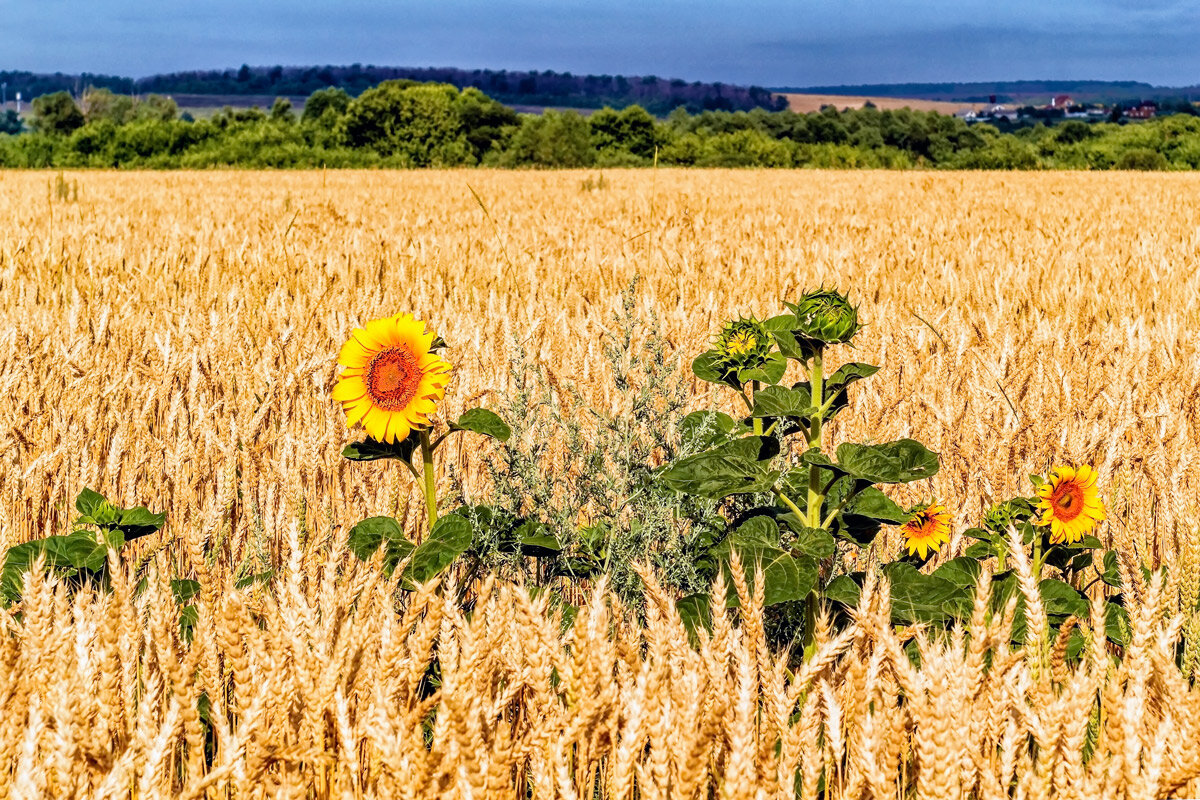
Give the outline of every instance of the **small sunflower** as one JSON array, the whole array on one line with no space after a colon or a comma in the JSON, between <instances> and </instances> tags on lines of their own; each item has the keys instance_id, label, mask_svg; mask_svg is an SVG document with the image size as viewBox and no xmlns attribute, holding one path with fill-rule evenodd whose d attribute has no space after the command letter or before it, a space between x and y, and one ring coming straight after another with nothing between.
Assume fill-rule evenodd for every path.
<instances>
[{"instance_id":1,"label":"small sunflower","mask_svg":"<svg viewBox=\"0 0 1200 800\"><path fill-rule=\"evenodd\" d=\"M1036 510L1042 513L1037 521L1039 525L1051 527L1050 541L1055 544L1078 542L1094 529L1097 523L1106 519L1106 509L1099 497L1096 472L1091 466L1086 464L1079 467L1061 466L1054 469L1047 481L1038 487L1037 493L1040 499Z\"/></svg>"},{"instance_id":2,"label":"small sunflower","mask_svg":"<svg viewBox=\"0 0 1200 800\"><path fill-rule=\"evenodd\" d=\"M451 365L431 349L436 335L425 331L425 324L407 312L370 322L363 328L356 328L340 352L338 362L345 367L333 391L333 398L342 403L347 415L348 428L360 422L370 437L381 442L394 443L406 439L412 430L426 427L438 401L442 398L450 375Z\"/></svg>"},{"instance_id":3,"label":"small sunflower","mask_svg":"<svg viewBox=\"0 0 1200 800\"><path fill-rule=\"evenodd\" d=\"M946 508L940 504L933 503L925 506L916 508L907 523L902 526L901 532L905 539L905 544L909 554L918 554L924 560L930 552L937 553L943 544L949 541L950 516Z\"/></svg>"}]
</instances>

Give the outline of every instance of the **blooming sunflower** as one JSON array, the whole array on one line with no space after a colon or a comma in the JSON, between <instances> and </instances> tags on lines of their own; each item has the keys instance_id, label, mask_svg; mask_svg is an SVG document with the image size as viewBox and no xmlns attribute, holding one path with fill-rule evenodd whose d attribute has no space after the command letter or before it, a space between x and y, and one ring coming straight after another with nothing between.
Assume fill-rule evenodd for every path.
<instances>
[{"instance_id":1,"label":"blooming sunflower","mask_svg":"<svg viewBox=\"0 0 1200 800\"><path fill-rule=\"evenodd\" d=\"M933 503L923 507L917 507L901 529L909 555L918 554L923 560L931 552L936 554L949 539L950 516L946 508L940 504Z\"/></svg>"},{"instance_id":2,"label":"blooming sunflower","mask_svg":"<svg viewBox=\"0 0 1200 800\"><path fill-rule=\"evenodd\" d=\"M1106 510L1098 495L1096 471L1086 464L1079 467L1061 466L1054 469L1046 482L1039 486L1037 492L1040 500L1036 509L1042 513L1037 521L1039 525L1051 527L1051 543L1057 544L1077 542L1092 531L1097 523L1106 519Z\"/></svg>"},{"instance_id":3,"label":"blooming sunflower","mask_svg":"<svg viewBox=\"0 0 1200 800\"><path fill-rule=\"evenodd\" d=\"M333 398L342 403L347 415L348 428L360 422L369 436L378 441L392 443L405 440L413 429L424 429L442 396L450 376L451 365L431 349L436 335L425 331L425 324L407 312L370 322L363 328L356 328L340 352L338 362L345 367L333 391Z\"/></svg>"}]
</instances>

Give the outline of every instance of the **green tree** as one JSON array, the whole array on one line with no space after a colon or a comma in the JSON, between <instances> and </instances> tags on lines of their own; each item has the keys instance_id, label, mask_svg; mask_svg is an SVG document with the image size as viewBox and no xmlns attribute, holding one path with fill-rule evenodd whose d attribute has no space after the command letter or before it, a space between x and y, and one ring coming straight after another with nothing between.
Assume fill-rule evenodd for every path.
<instances>
[{"instance_id":1,"label":"green tree","mask_svg":"<svg viewBox=\"0 0 1200 800\"><path fill-rule=\"evenodd\" d=\"M8 134L13 135L21 133L23 129L22 121L16 111L12 109L7 109L0 117L0 134Z\"/></svg>"},{"instance_id":2,"label":"green tree","mask_svg":"<svg viewBox=\"0 0 1200 800\"><path fill-rule=\"evenodd\" d=\"M594 113L588 118L592 141L597 150L602 153L615 151L628 153L643 159L651 159L660 143L655 120L647 111L639 106L633 105L618 112L608 107Z\"/></svg>"},{"instance_id":3,"label":"green tree","mask_svg":"<svg viewBox=\"0 0 1200 800\"><path fill-rule=\"evenodd\" d=\"M291 101L283 97L277 97L272 106L269 116L272 122L287 124L293 124L296 120Z\"/></svg>"},{"instance_id":4,"label":"green tree","mask_svg":"<svg viewBox=\"0 0 1200 800\"><path fill-rule=\"evenodd\" d=\"M596 154L590 139L590 128L586 119L574 111L561 112L547 111L540 115L524 115L520 128L514 134L501 162L509 166L578 167L589 166L595 162Z\"/></svg>"},{"instance_id":5,"label":"green tree","mask_svg":"<svg viewBox=\"0 0 1200 800\"><path fill-rule=\"evenodd\" d=\"M81 104L84 117L87 123L94 123L105 121L118 125L126 123L133 117L134 105L134 99L127 95L116 94L106 88L93 88L84 91Z\"/></svg>"},{"instance_id":6,"label":"green tree","mask_svg":"<svg viewBox=\"0 0 1200 800\"><path fill-rule=\"evenodd\" d=\"M315 91L306 100L301 117L301 123L319 125L325 128L331 128L345 113L351 101L349 94L342 89L335 86Z\"/></svg>"},{"instance_id":7,"label":"green tree","mask_svg":"<svg viewBox=\"0 0 1200 800\"><path fill-rule=\"evenodd\" d=\"M459 93L455 87L444 84L417 84L401 81L386 81L364 93L348 105L344 126L347 144L352 147L369 148L384 156L393 157L403 164L413 166L448 166L474 162L458 109Z\"/></svg>"},{"instance_id":8,"label":"green tree","mask_svg":"<svg viewBox=\"0 0 1200 800\"><path fill-rule=\"evenodd\" d=\"M69 93L62 91L50 94L42 95L33 99L31 125L37 132L63 136L68 135L85 124L85 117Z\"/></svg>"}]
</instances>

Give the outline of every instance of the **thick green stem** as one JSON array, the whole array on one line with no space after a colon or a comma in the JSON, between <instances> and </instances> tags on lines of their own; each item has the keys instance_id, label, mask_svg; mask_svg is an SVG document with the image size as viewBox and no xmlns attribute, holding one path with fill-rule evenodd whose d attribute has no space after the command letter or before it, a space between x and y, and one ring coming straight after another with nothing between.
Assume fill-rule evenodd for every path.
<instances>
[{"instance_id":1,"label":"thick green stem","mask_svg":"<svg viewBox=\"0 0 1200 800\"><path fill-rule=\"evenodd\" d=\"M753 429L754 435L759 436L763 435L763 420L759 417L755 417L753 420ZM751 399L750 406L753 414L753 400L759 389L759 382L756 380L751 383Z\"/></svg>"},{"instance_id":2,"label":"thick green stem","mask_svg":"<svg viewBox=\"0 0 1200 800\"><path fill-rule=\"evenodd\" d=\"M808 447L813 448L820 448L822 444L823 400L823 370L822 353L818 350L814 356L810 374L810 381L812 405L816 410L812 417L808 438ZM821 525L821 511L823 496L821 489L819 468L815 465L810 465L807 512L808 516L808 525L815 528Z\"/></svg>"},{"instance_id":3,"label":"thick green stem","mask_svg":"<svg viewBox=\"0 0 1200 800\"><path fill-rule=\"evenodd\" d=\"M420 439L423 463L424 477L424 491L428 515L429 529L432 531L438 519L437 510L436 484L433 460L433 448L429 436L428 429L420 431Z\"/></svg>"}]
</instances>

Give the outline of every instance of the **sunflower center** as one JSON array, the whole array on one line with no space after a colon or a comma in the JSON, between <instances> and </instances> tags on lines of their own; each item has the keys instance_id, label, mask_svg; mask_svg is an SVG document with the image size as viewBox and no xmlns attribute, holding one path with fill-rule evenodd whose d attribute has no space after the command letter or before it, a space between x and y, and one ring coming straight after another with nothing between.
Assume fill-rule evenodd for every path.
<instances>
[{"instance_id":1,"label":"sunflower center","mask_svg":"<svg viewBox=\"0 0 1200 800\"><path fill-rule=\"evenodd\" d=\"M405 408L411 401L415 395L420 382L421 372L415 355L405 348L390 348L379 352L372 359L365 375L368 393L376 405L387 410L397 410Z\"/></svg>"},{"instance_id":2,"label":"sunflower center","mask_svg":"<svg viewBox=\"0 0 1200 800\"><path fill-rule=\"evenodd\" d=\"M1072 482L1065 482L1056 487L1051 497L1051 503L1055 510L1055 514L1061 521L1070 521L1077 517L1083 510L1083 495L1081 487Z\"/></svg>"}]
</instances>

